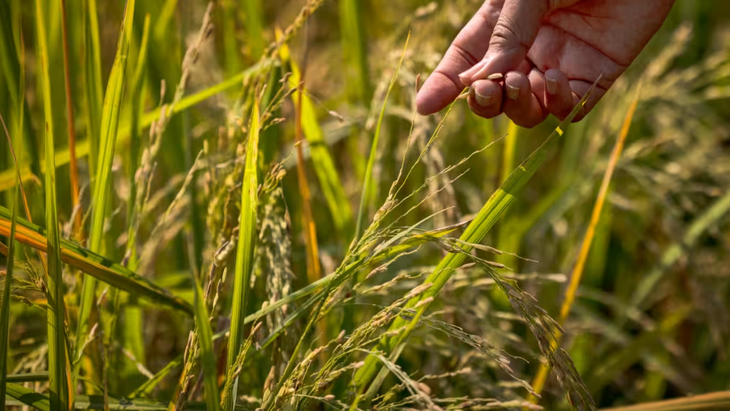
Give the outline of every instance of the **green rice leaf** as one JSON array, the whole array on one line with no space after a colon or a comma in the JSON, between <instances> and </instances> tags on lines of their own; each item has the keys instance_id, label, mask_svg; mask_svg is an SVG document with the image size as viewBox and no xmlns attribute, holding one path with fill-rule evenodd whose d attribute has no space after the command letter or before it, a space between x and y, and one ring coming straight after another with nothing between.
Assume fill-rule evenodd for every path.
<instances>
[{"instance_id":1,"label":"green rice leaf","mask_svg":"<svg viewBox=\"0 0 730 411\"><path fill-rule=\"evenodd\" d=\"M0 404L4 410L5 407L6 382L9 380L7 373L7 365L9 352L10 300L12 286L15 257L15 237L19 206L18 202L19 198L19 190L20 184L18 184L14 191L12 199L12 213L10 233L8 240L8 249L5 280L2 295L0 295ZM7 138L10 150L15 160L15 153L13 149L12 142L3 118L0 115L0 119ZM17 178L20 182L20 173L16 160L15 162Z\"/></svg>"},{"instance_id":2,"label":"green rice leaf","mask_svg":"<svg viewBox=\"0 0 730 411\"><path fill-rule=\"evenodd\" d=\"M159 383L173 371L181 365L183 359L181 355L171 361L151 378L132 392L128 397L132 399L142 396L148 396Z\"/></svg>"},{"instance_id":3,"label":"green rice leaf","mask_svg":"<svg viewBox=\"0 0 730 411\"><path fill-rule=\"evenodd\" d=\"M92 206L92 222L89 241L89 249L94 252L101 252L104 235L104 223L109 201L113 160L126 75L127 57L132 36L132 28L135 4L135 0L127 0L122 27L118 41L115 59L109 79L105 96L101 119L98 166L94 182ZM81 354L80 350L84 345L90 329L90 318L95 299L96 278L85 276L83 283L76 334L76 351L74 357L76 360ZM54 157L47 157L46 164L51 164Z\"/></svg>"},{"instance_id":4,"label":"green rice leaf","mask_svg":"<svg viewBox=\"0 0 730 411\"><path fill-rule=\"evenodd\" d=\"M42 372L15 374L7 375L6 382L16 383L33 382L37 382L48 381L48 372L44 371Z\"/></svg>"},{"instance_id":5,"label":"green rice leaf","mask_svg":"<svg viewBox=\"0 0 730 411\"><path fill-rule=\"evenodd\" d=\"M41 394L15 383L7 383L7 396L8 396L16 400L22 404L30 406L41 411L51 411L51 405L48 396Z\"/></svg>"},{"instance_id":6,"label":"green rice leaf","mask_svg":"<svg viewBox=\"0 0 730 411\"><path fill-rule=\"evenodd\" d=\"M204 294L197 279L194 279L195 303L195 321L199 343L201 350L201 358L205 388L205 396L208 410L216 411L220 409L220 395L217 380L217 366L215 356L212 331Z\"/></svg>"},{"instance_id":7,"label":"green rice leaf","mask_svg":"<svg viewBox=\"0 0 730 411\"><path fill-rule=\"evenodd\" d=\"M193 309L190 304L181 298L158 286L121 265L67 240L61 239L60 243L61 257L62 261L99 280L119 289L148 299L153 302L179 310L191 316L193 315ZM17 218L17 230L16 237L17 241L43 252L47 251L47 239L46 230L21 218ZM9 236L11 221L11 212L6 208L0 205L0 234Z\"/></svg>"},{"instance_id":8,"label":"green rice leaf","mask_svg":"<svg viewBox=\"0 0 730 411\"><path fill-rule=\"evenodd\" d=\"M248 131L248 136L242 191L239 225L239 237L237 247L230 334L228 346L227 369L228 378L232 377L236 359L240 350L241 350L247 300L247 293L250 287L250 280L254 262L254 251L256 244L256 228L258 197L258 178L257 174L259 133L259 110L258 101L254 100ZM235 408L238 376L231 386L231 392L223 394L227 400L223 408L230 411Z\"/></svg>"},{"instance_id":9,"label":"green rice leaf","mask_svg":"<svg viewBox=\"0 0 730 411\"><path fill-rule=\"evenodd\" d=\"M248 0L243 3L246 29L246 42L250 48L251 56L255 59L259 59L263 54L265 48L265 44L263 36L264 28L264 19L261 0Z\"/></svg>"},{"instance_id":10,"label":"green rice leaf","mask_svg":"<svg viewBox=\"0 0 730 411\"><path fill-rule=\"evenodd\" d=\"M83 66L84 76L84 86L86 105L86 122L87 140L78 143L76 153L78 158L88 154L89 171L91 176L95 176L98 151L99 134L101 127L101 123L104 88L102 81L102 72L99 33L99 26L96 0L85 0L82 10L84 14L82 31L85 49L85 61ZM59 166L66 163L56 158L56 165Z\"/></svg>"},{"instance_id":11,"label":"green rice leaf","mask_svg":"<svg viewBox=\"0 0 730 411\"><path fill-rule=\"evenodd\" d=\"M72 408L73 404L69 387L70 383L70 371L68 367L65 328L65 309L62 266L61 262L59 224L57 212L56 186L55 167L50 166L45 174L45 195L46 224L48 232L46 239L46 250L48 258L48 270L46 280L46 290L48 302L47 311L48 359L51 408L55 410L67 410ZM43 5L40 0L36 0L35 5L38 48L39 52L41 88L43 97L45 120L44 124L45 138L45 156L47 165L53 165L54 153L53 116L47 38ZM17 222L17 213L14 218Z\"/></svg>"}]
</instances>

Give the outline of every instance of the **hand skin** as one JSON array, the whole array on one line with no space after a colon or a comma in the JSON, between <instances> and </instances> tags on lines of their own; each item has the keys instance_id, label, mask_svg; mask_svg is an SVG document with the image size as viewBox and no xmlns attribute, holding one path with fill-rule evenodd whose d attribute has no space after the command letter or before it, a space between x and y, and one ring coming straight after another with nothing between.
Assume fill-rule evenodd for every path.
<instances>
[{"instance_id":1,"label":"hand skin","mask_svg":"<svg viewBox=\"0 0 730 411\"><path fill-rule=\"evenodd\" d=\"M539 124L551 113L560 119L564 119L598 77L602 76L586 105L573 121L578 121L586 115L636 57L663 23L675 0L487 0L457 36L437 67L417 94L417 111L425 116L441 110L454 100L466 86L470 86L469 105L474 113L485 118L492 118L504 112L515 124L529 128ZM496 73L504 74L504 79L488 81L487 77Z\"/></svg>"}]
</instances>

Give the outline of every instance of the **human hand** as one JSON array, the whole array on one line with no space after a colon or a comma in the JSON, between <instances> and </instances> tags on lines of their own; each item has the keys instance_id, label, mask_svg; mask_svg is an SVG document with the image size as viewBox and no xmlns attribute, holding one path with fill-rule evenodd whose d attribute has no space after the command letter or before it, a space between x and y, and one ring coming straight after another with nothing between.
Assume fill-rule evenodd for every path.
<instances>
[{"instance_id":1,"label":"human hand","mask_svg":"<svg viewBox=\"0 0 730 411\"><path fill-rule=\"evenodd\" d=\"M485 118L492 118L504 112L515 124L530 128L542 122L550 112L561 120L567 116L594 82L602 75L594 91L574 122L584 117L637 56L662 24L675 0L487 0L457 36L437 67L423 85L417 96L417 109L420 114L427 115L441 110L456 98L466 86L470 86L468 104L474 113ZM501 80L487 80L491 74L505 74Z\"/></svg>"}]
</instances>

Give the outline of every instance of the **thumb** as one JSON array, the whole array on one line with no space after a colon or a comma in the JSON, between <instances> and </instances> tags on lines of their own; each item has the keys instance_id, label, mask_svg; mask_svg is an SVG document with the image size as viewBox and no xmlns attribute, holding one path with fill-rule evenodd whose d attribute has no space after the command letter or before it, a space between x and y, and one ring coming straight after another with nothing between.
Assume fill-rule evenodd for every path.
<instances>
[{"instance_id":1,"label":"thumb","mask_svg":"<svg viewBox=\"0 0 730 411\"><path fill-rule=\"evenodd\" d=\"M504 74L517 68L524 60L537 35L542 17L548 12L548 2L544 0L507 0L503 7L491 37L488 50L482 62L458 76L466 86L479 79L484 79L495 73Z\"/></svg>"}]
</instances>

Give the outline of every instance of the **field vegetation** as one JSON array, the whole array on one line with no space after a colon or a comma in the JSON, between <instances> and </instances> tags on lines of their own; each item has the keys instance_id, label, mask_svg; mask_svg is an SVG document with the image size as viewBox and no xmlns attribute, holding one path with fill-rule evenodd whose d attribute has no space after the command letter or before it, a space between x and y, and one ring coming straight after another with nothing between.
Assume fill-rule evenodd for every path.
<instances>
[{"instance_id":1,"label":"field vegetation","mask_svg":"<svg viewBox=\"0 0 730 411\"><path fill-rule=\"evenodd\" d=\"M581 103L564 122L553 118L532 129L521 129L503 116L488 121L472 115L462 98L434 117L417 116L414 95L455 34L480 4L472 0L243 0L0 0L0 265L0 399L6 409L213 410L503 409L508 410L730 410L730 37L730 5L708 0L678 0L663 28L585 120L570 124Z\"/></svg>"}]
</instances>

